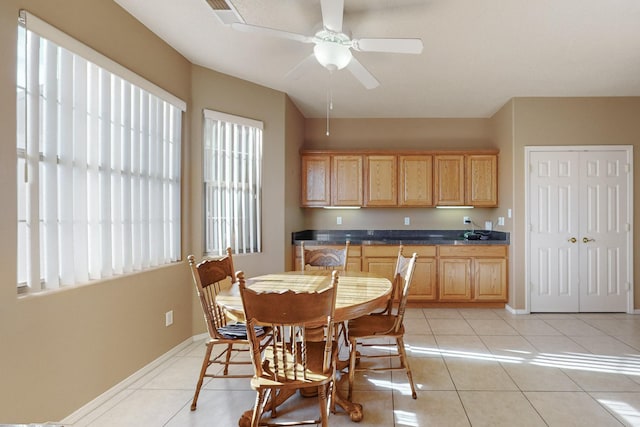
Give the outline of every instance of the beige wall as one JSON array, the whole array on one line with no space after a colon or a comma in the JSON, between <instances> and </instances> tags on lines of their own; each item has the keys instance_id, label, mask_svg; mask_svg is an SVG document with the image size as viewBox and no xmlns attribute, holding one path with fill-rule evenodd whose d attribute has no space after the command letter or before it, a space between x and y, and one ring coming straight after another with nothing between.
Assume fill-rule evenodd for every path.
<instances>
[{"instance_id":1,"label":"beige wall","mask_svg":"<svg viewBox=\"0 0 640 427\"><path fill-rule=\"evenodd\" d=\"M447 119L418 118L414 119L330 119L330 135L326 136L326 119L305 119L305 149L321 149L342 150L365 149L388 150L441 150L492 149L499 148L494 139L493 124L490 119ZM358 210L329 210L318 208L305 208L304 213L305 217L304 228L310 229L463 229L462 216L471 216L474 222L483 227L485 221L490 220L497 223L498 210L493 208L467 210L461 209L407 208L365 208ZM404 226L404 217L410 217L410 226ZM342 217L342 225L336 225L336 216ZM503 230L500 226L495 230Z\"/></svg>"},{"instance_id":2,"label":"beige wall","mask_svg":"<svg viewBox=\"0 0 640 427\"><path fill-rule=\"evenodd\" d=\"M0 359L0 422L26 423L60 420L193 335L205 331L200 307L195 295L186 263L182 262L148 271L72 288L19 298L16 294L16 211L14 207L0 212L0 230L4 243L0 248ZM16 201L15 136L15 80L16 34L18 10L23 8L186 101L189 109L183 116L182 254L202 255L202 190L201 179L202 109L207 108L264 121L263 253L234 257L236 266L251 275L288 268L290 261L290 233L301 228L303 218L299 206L299 167L298 152L303 140L304 121L299 111L285 94L203 68L191 64L113 2L104 0L26 1L6 0L0 3L0 51L5 59L0 65L0 199ZM170 328L164 327L164 312L173 309L175 322Z\"/></svg>"},{"instance_id":3,"label":"beige wall","mask_svg":"<svg viewBox=\"0 0 640 427\"><path fill-rule=\"evenodd\" d=\"M263 141L262 235L263 252L258 254L234 255L234 267L250 276L286 269L289 259L290 229L300 222L299 200L289 195L289 189L297 189L299 178L292 180L293 175L299 176L299 161L292 162L293 153L297 154L301 142L302 116L284 93L253 84L227 75L194 65L192 69L192 89L191 124L192 134L191 155L187 168L191 185L189 221L193 240L191 249L198 259L204 252L202 211L202 133L203 109L210 109L262 121L264 122ZM194 333L205 332L201 309L194 294L193 299L194 307L192 318Z\"/></svg>"},{"instance_id":4,"label":"beige wall","mask_svg":"<svg viewBox=\"0 0 640 427\"><path fill-rule=\"evenodd\" d=\"M304 118L293 102L287 96L286 111L286 134L285 138L286 142L285 163L285 184L284 188L285 198L285 233L282 237L285 249L285 270L293 270L293 255L291 247L291 232L298 231L304 229L304 219L303 210L299 208L300 202L301 187L300 172L301 165L299 153L304 141Z\"/></svg>"},{"instance_id":5,"label":"beige wall","mask_svg":"<svg viewBox=\"0 0 640 427\"><path fill-rule=\"evenodd\" d=\"M628 98L517 98L513 100L514 142L513 152L514 166L514 207L515 219L513 227L517 242L514 248L513 260L515 293L518 297L515 308L524 309L525 270L524 245L519 243L524 240L526 228L524 221L525 195L525 179L524 146L573 145L632 145L634 149L634 223L638 224L640 219L638 207L640 200L639 164L640 148L640 97ZM634 269L634 287L635 307L640 307L640 269ZM640 253L639 242L635 238L634 245L634 265L638 265Z\"/></svg>"},{"instance_id":6,"label":"beige wall","mask_svg":"<svg viewBox=\"0 0 640 427\"><path fill-rule=\"evenodd\" d=\"M512 307L517 306L519 302L525 303L520 288L515 287L514 272L514 248L521 244L521 239L513 231L514 219L517 214L514 210L514 187L513 176L515 163L513 145L514 132L513 109L513 99L504 105L491 119L493 127L493 139L500 151L498 169L499 183L498 181L500 207L495 212L496 217L500 216L505 218L505 225L501 230L510 232L509 258L510 258L508 275L509 279L508 305ZM512 218L508 217L508 209L512 209Z\"/></svg>"},{"instance_id":7,"label":"beige wall","mask_svg":"<svg viewBox=\"0 0 640 427\"><path fill-rule=\"evenodd\" d=\"M0 200L16 201L15 136L15 73L17 9L24 8L189 103L183 126L183 253L202 253L200 157L202 108L210 108L265 121L263 254L237 257L236 266L254 274L290 267L290 232L306 228L340 228L335 225L336 211L298 208L300 187L298 150L303 146L308 149L459 149L500 148L500 208L468 211L427 209L366 209L342 212L343 228L462 228L461 216L470 214L478 224L506 215L506 207L511 206L515 216L503 229L512 231L510 304L516 309L524 309L524 221L524 146L533 145L634 144L636 165L640 140L640 98L560 99L513 99L491 119L331 119L331 135L327 138L325 119L305 119L285 94L194 66L112 2L101 0L3 0L0 4L0 141ZM20 423L59 420L187 338L204 330L186 265L182 263L78 287L20 298L16 294L16 212L13 208L0 210L0 317L0 422ZM164 327L164 312L174 309L174 326ZM404 216L412 217L409 227L403 225ZM635 194L640 190L635 173ZM640 295L636 290L636 307Z\"/></svg>"},{"instance_id":8,"label":"beige wall","mask_svg":"<svg viewBox=\"0 0 640 427\"><path fill-rule=\"evenodd\" d=\"M190 99L190 63L111 1L67 0L63 2L46 0L3 0L0 5L0 118L0 198L6 205L0 212L0 232L3 242L0 248L0 422L19 423L59 420L80 407L192 335L191 326L191 295L186 266L182 263L70 289L19 298L16 294L16 209L15 128L16 40L18 9L23 8L186 101ZM164 312L174 309L174 326L164 327Z\"/></svg>"}]
</instances>

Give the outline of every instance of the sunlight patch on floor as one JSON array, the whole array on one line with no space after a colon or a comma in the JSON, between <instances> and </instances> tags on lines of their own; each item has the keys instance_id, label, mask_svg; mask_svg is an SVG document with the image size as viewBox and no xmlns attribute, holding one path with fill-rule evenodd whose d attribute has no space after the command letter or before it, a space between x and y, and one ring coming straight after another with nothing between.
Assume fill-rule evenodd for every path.
<instances>
[{"instance_id":1,"label":"sunlight patch on floor","mask_svg":"<svg viewBox=\"0 0 640 427\"><path fill-rule=\"evenodd\" d=\"M526 351L505 349L501 350L525 355L530 357L507 356L488 353L440 349L428 347L408 347L413 355L436 355L485 361L492 361L504 363L521 364L527 363L532 365L548 367L579 370L608 373L640 376L640 357L634 355L622 356L613 356L578 353L542 353L536 354Z\"/></svg>"},{"instance_id":2,"label":"sunlight patch on floor","mask_svg":"<svg viewBox=\"0 0 640 427\"><path fill-rule=\"evenodd\" d=\"M494 361L498 362L519 364L524 362L525 359L521 357L515 357L475 352L451 350L430 348L423 348L411 347L411 353L416 354L441 355L447 357L453 357L471 359L486 361Z\"/></svg>"},{"instance_id":3,"label":"sunlight patch on floor","mask_svg":"<svg viewBox=\"0 0 640 427\"><path fill-rule=\"evenodd\" d=\"M607 408L621 417L631 425L640 425L640 412L635 408L625 402L618 401L605 399L598 399L598 402L606 406Z\"/></svg>"},{"instance_id":4,"label":"sunlight patch on floor","mask_svg":"<svg viewBox=\"0 0 640 427\"><path fill-rule=\"evenodd\" d=\"M411 412L404 411L398 410L394 410L395 420L395 425L399 426L403 426L418 427L418 420L416 414Z\"/></svg>"},{"instance_id":5,"label":"sunlight patch on floor","mask_svg":"<svg viewBox=\"0 0 640 427\"><path fill-rule=\"evenodd\" d=\"M592 354L572 353L557 354L541 353L532 360L531 364L542 366L598 372L623 374L628 375L640 375L640 359L634 356L629 357L609 356Z\"/></svg>"},{"instance_id":6,"label":"sunlight patch on floor","mask_svg":"<svg viewBox=\"0 0 640 427\"><path fill-rule=\"evenodd\" d=\"M380 380L372 378L368 378L367 381L374 385L376 387L378 387L397 391L404 395L411 395L411 391L410 387L408 383L394 383L390 381L384 380Z\"/></svg>"}]
</instances>

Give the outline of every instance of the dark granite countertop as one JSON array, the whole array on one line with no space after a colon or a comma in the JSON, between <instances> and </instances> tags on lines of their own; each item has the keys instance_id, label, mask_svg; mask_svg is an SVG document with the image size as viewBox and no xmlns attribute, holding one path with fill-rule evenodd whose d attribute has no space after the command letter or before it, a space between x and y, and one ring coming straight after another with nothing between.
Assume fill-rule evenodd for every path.
<instances>
[{"instance_id":1,"label":"dark granite countertop","mask_svg":"<svg viewBox=\"0 0 640 427\"><path fill-rule=\"evenodd\" d=\"M352 244L363 245L449 245L453 244L460 245L510 245L510 238L508 232L478 230L473 231L469 230L305 230L292 233L292 244L296 245L303 241L326 245L331 244L344 244L348 239Z\"/></svg>"}]
</instances>

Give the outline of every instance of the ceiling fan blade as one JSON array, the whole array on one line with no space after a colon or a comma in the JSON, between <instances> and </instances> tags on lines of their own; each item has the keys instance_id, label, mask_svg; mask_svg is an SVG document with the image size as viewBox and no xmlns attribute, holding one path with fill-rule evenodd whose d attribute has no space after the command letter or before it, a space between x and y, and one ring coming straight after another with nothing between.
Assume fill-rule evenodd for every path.
<instances>
[{"instance_id":1,"label":"ceiling fan blade","mask_svg":"<svg viewBox=\"0 0 640 427\"><path fill-rule=\"evenodd\" d=\"M347 68L363 85L367 89L373 89L379 86L379 83L375 77L353 56L351 60L347 67Z\"/></svg>"},{"instance_id":2,"label":"ceiling fan blade","mask_svg":"<svg viewBox=\"0 0 640 427\"><path fill-rule=\"evenodd\" d=\"M343 20L344 4L344 0L321 0L321 8L323 20L323 24L324 28L338 33L342 32Z\"/></svg>"},{"instance_id":3,"label":"ceiling fan blade","mask_svg":"<svg viewBox=\"0 0 640 427\"><path fill-rule=\"evenodd\" d=\"M312 43L314 38L304 35L270 28L241 23L232 23L231 28L238 31L253 33L259 33L273 37L274 37L292 40L304 43Z\"/></svg>"},{"instance_id":4,"label":"ceiling fan blade","mask_svg":"<svg viewBox=\"0 0 640 427\"><path fill-rule=\"evenodd\" d=\"M423 43L421 39L408 39L386 38L365 38L361 39L354 39L352 46L356 51L375 52L400 53L420 54L423 49Z\"/></svg>"},{"instance_id":5,"label":"ceiling fan blade","mask_svg":"<svg viewBox=\"0 0 640 427\"><path fill-rule=\"evenodd\" d=\"M299 63L286 74L284 78L288 79L298 80L312 65L317 64L317 61L313 53Z\"/></svg>"}]
</instances>

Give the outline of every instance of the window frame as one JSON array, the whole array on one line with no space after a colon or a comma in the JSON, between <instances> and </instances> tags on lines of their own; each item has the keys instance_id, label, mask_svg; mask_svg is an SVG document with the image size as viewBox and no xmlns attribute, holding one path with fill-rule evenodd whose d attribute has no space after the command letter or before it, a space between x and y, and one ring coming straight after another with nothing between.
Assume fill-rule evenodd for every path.
<instances>
[{"instance_id":1,"label":"window frame","mask_svg":"<svg viewBox=\"0 0 640 427\"><path fill-rule=\"evenodd\" d=\"M263 155L263 122L248 118L203 108L202 141L202 164L203 206L202 215L203 227L203 252L205 256L218 256L224 254L228 246L234 254L262 253L262 187ZM208 183L214 165L208 165L208 159L215 155L207 152L208 146L216 143L209 139L208 133L215 124L226 126L224 130L215 127L218 138L226 138L218 144L227 144L226 149L231 151L225 156L228 163L218 165L217 173L225 172L240 178L230 182ZM211 189L226 192L225 202L214 205L214 200L209 199L209 190ZM209 225L216 222L216 214L211 211L217 211L218 221L214 227ZM241 196L230 196L232 192L241 193ZM242 206L235 206L230 200L238 202ZM219 162L223 162L218 154L215 158ZM245 156L246 163L237 159ZM242 140L242 135L246 136L248 140ZM250 168L254 175L250 176ZM251 143L256 145L250 148Z\"/></svg>"},{"instance_id":2,"label":"window frame","mask_svg":"<svg viewBox=\"0 0 640 427\"><path fill-rule=\"evenodd\" d=\"M181 260L182 125L187 103L22 9L18 21L18 51L16 91L17 125L16 137L18 234L18 293L43 291L67 285L72 286L121 275L175 262ZM78 265L84 265L85 256L72 257L65 252L82 255L83 245L77 246L78 237L64 237L65 231L89 228L81 233L94 233L99 240L89 241L85 251L102 251L101 258L86 275L78 272ZM139 185L139 191L149 196L148 207L162 211L157 215L136 217L136 194L130 195L138 181L149 181ZM61 174L78 174L80 181L101 180L97 187L91 187L85 182L88 192L75 195L76 187L68 188L69 177L60 179ZM78 85L84 90L63 93L65 81L72 80L76 85L78 69L89 76ZM92 227L90 217L82 217L82 210L101 209L98 233ZM54 235L61 235L66 244L56 238L53 245L41 236L43 226L48 220ZM49 68L49 88L39 79L49 57L54 58L54 68ZM74 208L81 204L79 217L64 215L66 199L75 202ZM43 58L28 50L30 39L38 40L37 50L46 47ZM88 103L91 96L100 97L94 106L101 108L92 112L77 104ZM78 123L99 128L82 133L73 141ZM128 224L134 230L147 228L146 235L126 237ZM93 158L78 156L73 149L82 145L81 151L94 150ZM23 237L20 223L40 224ZM131 244L143 248L133 262ZM46 128L48 120L55 120L55 136ZM43 101L46 91L53 91L53 101ZM55 141L42 147L44 134ZM45 263L56 264L47 275ZM28 61L33 61L36 71L29 71ZM47 117L44 108L48 108L54 119ZM162 245L169 244L153 250L153 242ZM138 146L130 140L137 138L142 141ZM91 194L96 188L100 188L100 195ZM46 211L55 213L46 220ZM92 206L92 202L100 201L100 207ZM107 142L93 139L96 135ZM137 164L131 159L137 156L139 160ZM155 164L145 169L145 163ZM21 92L24 104L21 109ZM145 155L156 156L150 160Z\"/></svg>"}]
</instances>

